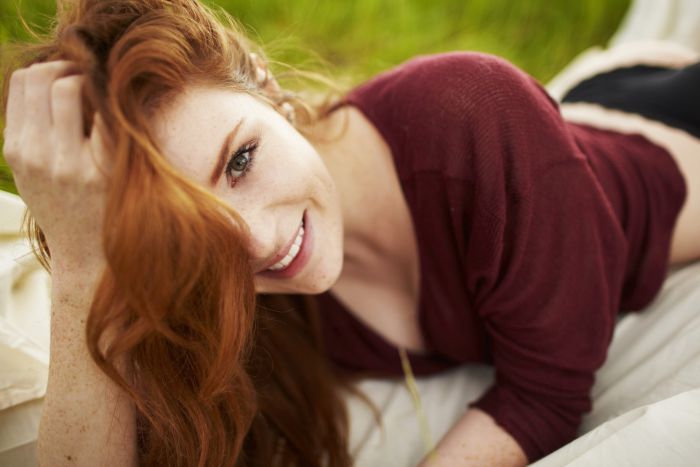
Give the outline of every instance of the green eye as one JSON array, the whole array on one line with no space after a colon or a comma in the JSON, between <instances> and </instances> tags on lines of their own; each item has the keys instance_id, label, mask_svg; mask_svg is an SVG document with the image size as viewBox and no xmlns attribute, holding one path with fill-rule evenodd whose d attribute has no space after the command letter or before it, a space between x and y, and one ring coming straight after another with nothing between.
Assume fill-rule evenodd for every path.
<instances>
[{"instance_id":1,"label":"green eye","mask_svg":"<svg viewBox=\"0 0 700 467\"><path fill-rule=\"evenodd\" d=\"M239 154L234 157L232 161L232 171L240 171L238 172L244 171L250 160L249 156L245 154Z\"/></svg>"},{"instance_id":2,"label":"green eye","mask_svg":"<svg viewBox=\"0 0 700 467\"><path fill-rule=\"evenodd\" d=\"M231 157L225 169L225 173L230 185L233 186L251 170L253 164L254 152L257 147L257 143L249 143L238 149Z\"/></svg>"}]
</instances>

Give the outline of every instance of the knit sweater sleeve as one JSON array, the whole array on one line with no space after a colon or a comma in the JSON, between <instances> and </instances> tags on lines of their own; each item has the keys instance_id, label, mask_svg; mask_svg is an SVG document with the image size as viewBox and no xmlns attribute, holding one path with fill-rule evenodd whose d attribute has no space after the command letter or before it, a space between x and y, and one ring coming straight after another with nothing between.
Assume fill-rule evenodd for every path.
<instances>
[{"instance_id":1,"label":"knit sweater sleeve","mask_svg":"<svg viewBox=\"0 0 700 467\"><path fill-rule=\"evenodd\" d=\"M492 237L483 241L481 255L490 255L493 262L490 276L475 275L470 280L481 281L475 306L485 323L491 344L491 357L496 370L496 383L472 405L490 414L521 446L531 462L555 450L575 438L583 414L591 410L590 392L596 371L604 362L613 330L623 276L626 245L617 232L597 189L589 183L584 170L577 164L562 164L538 174L527 197L510 199L507 211L492 216L490 223Z\"/></svg>"},{"instance_id":2,"label":"knit sweater sleeve","mask_svg":"<svg viewBox=\"0 0 700 467\"><path fill-rule=\"evenodd\" d=\"M490 337L497 382L473 405L488 413L518 441L532 462L575 438L582 414L591 409L590 394L595 372L604 362L612 333L624 276L627 245L621 226L586 160L570 137L554 103L531 78L504 63L492 67L490 79L478 79L490 91L485 91L483 109L470 123L476 143L475 150L482 161L482 179L490 181L481 190L479 206L487 216L478 222L488 222L490 236L477 246L484 257L484 266L471 277L475 308L484 321Z\"/></svg>"},{"instance_id":3,"label":"knit sweater sleeve","mask_svg":"<svg viewBox=\"0 0 700 467\"><path fill-rule=\"evenodd\" d=\"M521 446L531 462L574 439L583 414L591 409L589 394L596 370L603 364L612 334L624 275L628 245L624 233L587 160L570 135L556 105L537 82L504 60L481 54L453 53L431 58L418 58L404 71L412 75L410 95L420 95L418 104L442 139L460 142L463 161L448 160L446 170L452 179L461 175L455 171L468 172L470 215L464 227L468 240L463 254L468 272L466 279L473 306L487 330L491 359L496 371L495 384L472 405L490 414Z\"/></svg>"}]
</instances>

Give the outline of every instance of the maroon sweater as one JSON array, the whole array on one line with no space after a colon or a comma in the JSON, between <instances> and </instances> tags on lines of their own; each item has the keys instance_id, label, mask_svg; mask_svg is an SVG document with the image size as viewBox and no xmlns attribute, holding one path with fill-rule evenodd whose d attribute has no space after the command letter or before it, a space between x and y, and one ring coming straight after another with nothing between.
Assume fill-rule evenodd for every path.
<instances>
[{"instance_id":1,"label":"maroon sweater","mask_svg":"<svg viewBox=\"0 0 700 467\"><path fill-rule=\"evenodd\" d=\"M430 353L409 353L415 373L425 375L469 362L486 362L495 366L495 384L472 404L488 413L520 443L531 462L574 439L583 414L591 409L590 392L595 372L605 360L618 310L634 311L646 306L659 290L666 273L672 230L686 195L685 180L669 153L639 135L627 135L564 122L557 105L536 81L500 58L476 53L456 52L418 57L374 77L348 93L340 105L355 105L376 127L390 148L412 218L420 260L419 323ZM349 311L329 292L317 296L326 347L334 362L347 369L402 376L398 350Z\"/></svg>"}]
</instances>

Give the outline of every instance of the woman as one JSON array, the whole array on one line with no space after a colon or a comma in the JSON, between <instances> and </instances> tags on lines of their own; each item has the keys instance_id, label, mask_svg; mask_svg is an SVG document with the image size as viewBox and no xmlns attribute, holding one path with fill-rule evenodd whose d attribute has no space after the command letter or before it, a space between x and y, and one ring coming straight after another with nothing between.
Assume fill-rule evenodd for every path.
<instances>
[{"instance_id":1,"label":"woman","mask_svg":"<svg viewBox=\"0 0 700 467\"><path fill-rule=\"evenodd\" d=\"M37 225L33 234L53 272L52 347L49 381L39 439L39 457L44 464L177 465L348 465L344 413L337 387L351 388L347 377L365 371L401 375L400 349L406 349L414 372L424 375L468 361L488 361L496 366L496 384L467 410L424 465L524 465L574 438L581 415L591 407L588 392L607 349L617 311L641 309L659 289L667 264L700 258L700 245L693 234L699 173L690 171L690 155L674 153L645 137L565 122L551 99L531 78L500 59L482 54L456 53L417 57L362 84L335 103L312 108L281 91L252 46L230 22L226 27L194 0L82 1L60 13L57 30L8 81L4 152Z\"/></svg>"}]
</instances>

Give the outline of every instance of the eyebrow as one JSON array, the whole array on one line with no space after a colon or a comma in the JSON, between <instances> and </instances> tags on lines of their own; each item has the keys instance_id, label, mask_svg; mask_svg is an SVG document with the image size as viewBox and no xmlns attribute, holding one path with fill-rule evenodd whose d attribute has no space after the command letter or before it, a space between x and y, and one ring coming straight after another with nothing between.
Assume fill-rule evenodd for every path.
<instances>
[{"instance_id":1,"label":"eyebrow","mask_svg":"<svg viewBox=\"0 0 700 467\"><path fill-rule=\"evenodd\" d=\"M228 134L223 143L217 158L217 162L210 176L210 183L213 187L217 182L221 175L223 167L226 161L227 156L231 153L231 145L237 133L239 128L245 119L245 117L240 120Z\"/></svg>"}]
</instances>

